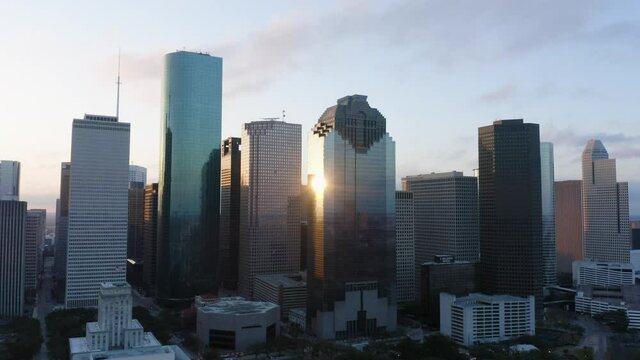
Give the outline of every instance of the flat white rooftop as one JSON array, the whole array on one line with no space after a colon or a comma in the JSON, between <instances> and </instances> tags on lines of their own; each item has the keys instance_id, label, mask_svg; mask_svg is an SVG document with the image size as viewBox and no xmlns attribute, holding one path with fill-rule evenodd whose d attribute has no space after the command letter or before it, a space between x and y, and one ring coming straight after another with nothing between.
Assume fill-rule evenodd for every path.
<instances>
[{"instance_id":1,"label":"flat white rooftop","mask_svg":"<svg viewBox=\"0 0 640 360\"><path fill-rule=\"evenodd\" d=\"M206 304L198 309L204 313L214 313L223 314L240 315L264 313L278 307L277 305L269 302L264 302L248 301L238 297L234 297L230 298L220 298L215 302Z\"/></svg>"}]
</instances>

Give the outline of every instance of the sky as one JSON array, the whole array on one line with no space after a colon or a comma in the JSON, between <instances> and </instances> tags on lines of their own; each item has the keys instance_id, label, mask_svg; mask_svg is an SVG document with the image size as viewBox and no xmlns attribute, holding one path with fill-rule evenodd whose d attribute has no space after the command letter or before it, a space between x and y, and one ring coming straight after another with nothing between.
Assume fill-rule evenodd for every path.
<instances>
[{"instance_id":1,"label":"sky","mask_svg":"<svg viewBox=\"0 0 640 360\"><path fill-rule=\"evenodd\" d=\"M601 138L611 157L617 159L618 181L629 181L631 214L640 214L640 1L512 1L508 0L460 1L405 0L401 1L161 1L3 1L0 16L0 158L22 162L21 198L32 208L55 210L55 199L59 196L60 162L70 160L72 118L82 118L84 114L115 114L118 54L121 50L121 121L131 123L131 163L148 167L148 182L157 181L159 168L160 90L164 54L178 50L202 51L224 58L222 137L239 136L242 124L265 117L278 117L286 109L286 121L302 124L304 133L310 129L324 110L344 95L363 94L387 118L387 129L396 142L397 180L406 175L457 170L470 174L477 165L477 128L498 119L517 118L540 124L541 140L555 143L555 180L580 179L580 155L588 139ZM306 135L303 135L303 165L306 158Z\"/></svg>"}]
</instances>

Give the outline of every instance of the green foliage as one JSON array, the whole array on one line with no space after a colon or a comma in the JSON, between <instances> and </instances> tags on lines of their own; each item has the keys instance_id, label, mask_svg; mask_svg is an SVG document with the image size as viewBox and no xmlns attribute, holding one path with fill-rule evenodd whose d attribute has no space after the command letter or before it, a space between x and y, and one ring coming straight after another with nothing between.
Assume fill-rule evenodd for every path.
<instances>
[{"instance_id":1,"label":"green foliage","mask_svg":"<svg viewBox=\"0 0 640 360\"><path fill-rule=\"evenodd\" d=\"M162 344L166 344L170 338L170 333L169 328L161 316L160 318L152 316L146 308L139 306L134 306L132 310L132 317L140 322L144 329L148 332L152 332L155 336Z\"/></svg>"},{"instance_id":2,"label":"green foliage","mask_svg":"<svg viewBox=\"0 0 640 360\"><path fill-rule=\"evenodd\" d=\"M96 321L97 315L96 309L80 308L81 309L57 310L49 313L46 318L46 325L48 336L48 341L47 343L49 358L53 360L64 360L68 359L69 351L69 345L68 340L72 337L81 337L85 335L85 324L88 322Z\"/></svg>"},{"instance_id":3,"label":"green foliage","mask_svg":"<svg viewBox=\"0 0 640 360\"><path fill-rule=\"evenodd\" d=\"M417 343L407 339L402 340L397 346L396 349L400 354L400 359L415 360L427 359L460 360L465 359L465 356L459 353L457 344L447 337L440 335L434 335L426 338L422 344Z\"/></svg>"},{"instance_id":4,"label":"green foliage","mask_svg":"<svg viewBox=\"0 0 640 360\"><path fill-rule=\"evenodd\" d=\"M40 328L40 322L36 319L20 317L11 319L6 325L0 327L0 338L4 338L4 342L0 346L0 360L27 359L31 358L39 351L43 340Z\"/></svg>"},{"instance_id":5,"label":"green foliage","mask_svg":"<svg viewBox=\"0 0 640 360\"><path fill-rule=\"evenodd\" d=\"M619 333L626 332L628 328L629 321L625 311L623 310L617 310L604 312L593 316L594 319L605 325L607 325L614 331Z\"/></svg>"}]
</instances>

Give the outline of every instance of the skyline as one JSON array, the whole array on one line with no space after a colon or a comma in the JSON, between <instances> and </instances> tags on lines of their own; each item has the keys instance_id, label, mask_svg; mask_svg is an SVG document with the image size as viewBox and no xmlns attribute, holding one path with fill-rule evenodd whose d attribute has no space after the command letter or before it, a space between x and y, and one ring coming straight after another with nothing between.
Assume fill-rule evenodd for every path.
<instances>
[{"instance_id":1,"label":"skyline","mask_svg":"<svg viewBox=\"0 0 640 360\"><path fill-rule=\"evenodd\" d=\"M599 138L617 161L619 181L629 181L631 215L640 214L640 173L634 171L640 164L640 130L635 130L635 100L640 48L633 42L640 29L636 15L640 4L613 5L578 1L523 4L495 1L460 6L439 2L410 1L397 7L391 1L305 4L286 1L273 4L253 3L254 11L244 14L241 22L234 24L227 15L241 12L246 5L193 3L187 10L175 4L160 3L152 17L144 5L121 2L99 6L64 2L54 8L35 7L29 2L10 4L0 17L10 36L0 41L7 53L0 61L0 74L5 80L0 86L0 95L6 101L0 109L0 159L21 161L21 200L29 202L29 208L44 208L53 215L59 191L59 163L70 160L71 121L86 114L115 114L118 47L122 49L121 121L132 123L131 163L147 167L150 182L158 181L162 55L182 48L205 51L224 59L222 137L239 136L242 124L264 117L279 116L285 108L288 121L303 125L303 179L306 172L306 135L326 105L345 95L364 94L384 112L397 145L396 189L404 176L458 170L468 175L478 165L475 136L478 128L500 118L524 118L525 122L540 124L541 140L555 143L556 180L580 179L580 157L588 138ZM175 18L173 12L189 15ZM325 56L329 52L347 56ZM546 11L554 3L554 13Z\"/></svg>"}]
</instances>

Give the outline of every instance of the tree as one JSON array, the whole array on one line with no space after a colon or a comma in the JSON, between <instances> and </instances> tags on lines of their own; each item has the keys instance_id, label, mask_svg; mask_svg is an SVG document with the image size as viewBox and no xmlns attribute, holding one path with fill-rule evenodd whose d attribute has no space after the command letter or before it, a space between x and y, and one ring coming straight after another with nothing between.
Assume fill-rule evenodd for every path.
<instances>
[{"instance_id":1,"label":"tree","mask_svg":"<svg viewBox=\"0 0 640 360\"><path fill-rule=\"evenodd\" d=\"M601 322L602 324L607 325L613 330L619 333L626 332L628 328L629 321L625 310L616 310L612 311L603 312L599 314L593 316L595 320Z\"/></svg>"}]
</instances>

